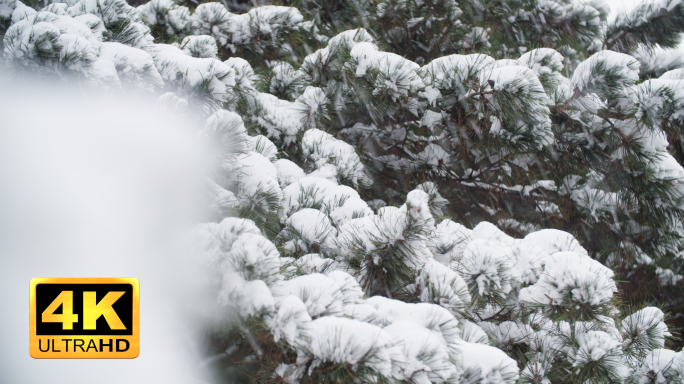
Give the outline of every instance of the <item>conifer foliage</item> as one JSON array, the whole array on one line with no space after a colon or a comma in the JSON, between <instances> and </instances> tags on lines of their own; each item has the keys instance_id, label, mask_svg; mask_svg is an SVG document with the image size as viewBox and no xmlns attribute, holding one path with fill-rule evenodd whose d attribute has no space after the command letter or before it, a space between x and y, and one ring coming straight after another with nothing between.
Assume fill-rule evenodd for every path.
<instances>
[{"instance_id":1,"label":"conifer foliage","mask_svg":"<svg viewBox=\"0 0 684 384\"><path fill-rule=\"evenodd\" d=\"M112 93L154 94L159 108L184 114L196 125L192 128L215 149L207 155L216 166L206 176L207 218L194 229L198 260L213 271L206 281L218 308L206 311L210 326L206 343L220 380L280 383L684 383L684 353L669 349L674 336L662 307L683 314L684 196L684 68L656 72L644 59L649 52L676 47L684 31L684 4L677 0L654 0L607 22L608 7L600 0L487 0L306 0L247 8L220 2L190 3L156 0L134 7L122 0L70 0L40 4L0 0L0 28L3 32L3 73L47 76ZM646 283L659 287L644 293Z\"/></svg>"}]
</instances>

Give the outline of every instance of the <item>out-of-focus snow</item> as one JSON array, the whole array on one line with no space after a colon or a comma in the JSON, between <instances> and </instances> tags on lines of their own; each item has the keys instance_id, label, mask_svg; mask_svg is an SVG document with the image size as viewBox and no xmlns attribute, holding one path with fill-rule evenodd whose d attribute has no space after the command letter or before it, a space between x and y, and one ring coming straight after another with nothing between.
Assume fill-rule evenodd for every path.
<instances>
[{"instance_id":1,"label":"out-of-focus snow","mask_svg":"<svg viewBox=\"0 0 684 384\"><path fill-rule=\"evenodd\" d=\"M2 299L4 311L15 315L5 317L0 328L3 347L0 353L0 383L74 382L75 371L81 377L97 377L100 383L137 382L187 383L207 380L206 370L200 370L200 357L194 344L198 324L190 315L208 304L197 290L201 269L184 258L178 238L196 221L203 170L201 156L202 149L183 128L182 120L168 114L162 116L154 112L154 99L120 99L110 96L104 98L19 81L15 86L4 84L0 91L0 173L4 185L0 193L0 289L6 293ZM141 282L141 354L136 360L35 360L28 353L27 293L30 279L43 276L133 276Z\"/></svg>"}]
</instances>

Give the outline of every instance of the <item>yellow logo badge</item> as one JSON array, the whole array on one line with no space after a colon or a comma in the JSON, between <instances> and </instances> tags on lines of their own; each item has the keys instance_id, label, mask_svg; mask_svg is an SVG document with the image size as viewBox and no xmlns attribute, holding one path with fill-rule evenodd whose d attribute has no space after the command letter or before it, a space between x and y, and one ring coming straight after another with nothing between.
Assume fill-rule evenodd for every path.
<instances>
[{"instance_id":1,"label":"yellow logo badge","mask_svg":"<svg viewBox=\"0 0 684 384\"><path fill-rule=\"evenodd\" d=\"M139 354L139 281L134 278L92 278L33 278L30 283L30 355L35 358L136 358Z\"/></svg>"}]
</instances>

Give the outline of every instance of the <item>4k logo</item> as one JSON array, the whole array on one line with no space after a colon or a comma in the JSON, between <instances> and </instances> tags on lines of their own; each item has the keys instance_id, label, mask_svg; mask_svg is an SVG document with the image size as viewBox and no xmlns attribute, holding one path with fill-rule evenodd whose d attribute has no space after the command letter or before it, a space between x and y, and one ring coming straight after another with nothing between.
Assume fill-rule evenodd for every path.
<instances>
[{"instance_id":1,"label":"4k logo","mask_svg":"<svg viewBox=\"0 0 684 384\"><path fill-rule=\"evenodd\" d=\"M136 278L33 278L30 283L30 355L35 358L136 358L139 353L139 284Z\"/></svg>"}]
</instances>

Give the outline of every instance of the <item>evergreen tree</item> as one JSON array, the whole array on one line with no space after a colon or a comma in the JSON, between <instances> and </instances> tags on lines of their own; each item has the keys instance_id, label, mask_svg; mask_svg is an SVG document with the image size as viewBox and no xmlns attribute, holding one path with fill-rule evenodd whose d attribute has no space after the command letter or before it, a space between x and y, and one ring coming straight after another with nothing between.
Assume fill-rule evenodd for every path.
<instances>
[{"instance_id":1,"label":"evergreen tree","mask_svg":"<svg viewBox=\"0 0 684 384\"><path fill-rule=\"evenodd\" d=\"M207 216L195 229L198 260L212 268L206 284L215 294L217 307L206 312L212 324L207 341L209 351L223 357L223 379L263 382L551 383L684 383L684 354L667 348L676 345L664 307L678 316L683 312L684 181L682 128L684 117L684 61L671 60L657 66L651 57L669 55L684 33L684 4L675 0L648 2L607 22L608 7L600 1L533 0L517 1L382 0L308 1L250 7L238 3L153 1L134 7L122 0L70 0L46 5L0 0L5 75L49 76L106 92L152 94L160 109L184 114L212 149L206 154L214 166L206 176Z\"/></svg>"}]
</instances>

